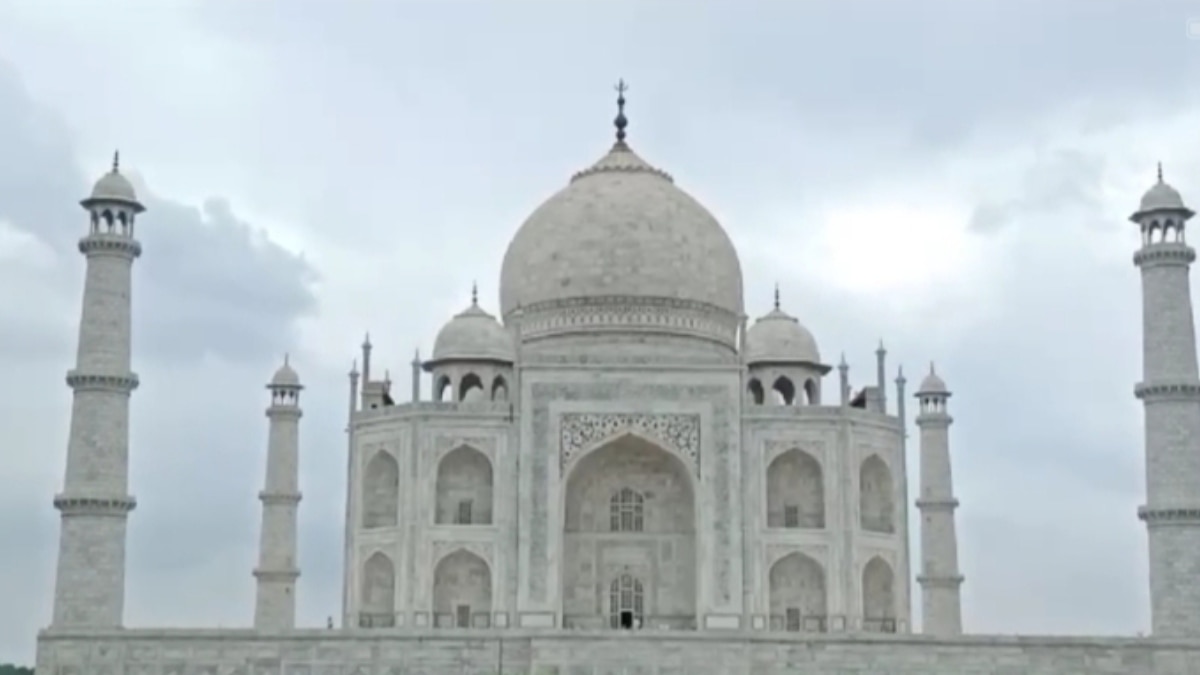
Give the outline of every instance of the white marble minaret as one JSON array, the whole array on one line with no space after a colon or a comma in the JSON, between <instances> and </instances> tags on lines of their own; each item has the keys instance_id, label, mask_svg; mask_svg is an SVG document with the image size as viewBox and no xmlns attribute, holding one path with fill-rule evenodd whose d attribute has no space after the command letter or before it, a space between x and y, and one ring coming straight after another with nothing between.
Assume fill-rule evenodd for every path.
<instances>
[{"instance_id":1,"label":"white marble minaret","mask_svg":"<svg viewBox=\"0 0 1200 675\"><path fill-rule=\"evenodd\" d=\"M301 498L298 481L298 429L302 412L299 405L299 393L303 389L297 374L285 359L284 363L275 374L267 387L271 394L271 403L266 413L270 421L265 486L259 496L263 506L258 568L254 569L257 585L254 626L259 629L289 629L295 627L295 585L300 573L296 563L297 541L297 510Z\"/></svg>"},{"instance_id":2,"label":"white marble minaret","mask_svg":"<svg viewBox=\"0 0 1200 675\"><path fill-rule=\"evenodd\" d=\"M924 379L915 395L920 405L916 422L920 430L920 494L916 502L921 518L921 538L922 570L917 579L922 589L923 633L941 636L961 635L962 631L960 587L965 578L959 573L955 513L959 501L954 497L949 445L949 427L953 421L946 408L951 394L931 364L930 373Z\"/></svg>"},{"instance_id":3,"label":"white marble minaret","mask_svg":"<svg viewBox=\"0 0 1200 675\"><path fill-rule=\"evenodd\" d=\"M1179 193L1162 180L1161 166L1157 182L1143 197L1131 220L1140 227L1142 244L1133 261L1141 269L1143 297L1143 380L1135 386L1135 394L1145 405L1146 505L1139 509L1139 516L1147 525L1149 544L1149 569L1153 634L1168 637L1200 637L1200 383L1189 281L1189 266L1195 259L1195 252L1184 240L1185 223L1194 213L1184 205Z\"/></svg>"},{"instance_id":4,"label":"white marble minaret","mask_svg":"<svg viewBox=\"0 0 1200 675\"><path fill-rule=\"evenodd\" d=\"M128 490L128 439L130 394L139 383L131 368L131 280L133 263L142 250L134 235L135 218L144 210L128 180L120 172L116 155L111 170L96 183L90 196L80 203L89 213L89 229L77 246L87 259L76 363L65 379L74 392L63 490L53 502L62 515L52 624L54 628L83 627L119 627L123 619L127 514L136 506Z\"/></svg>"}]
</instances>

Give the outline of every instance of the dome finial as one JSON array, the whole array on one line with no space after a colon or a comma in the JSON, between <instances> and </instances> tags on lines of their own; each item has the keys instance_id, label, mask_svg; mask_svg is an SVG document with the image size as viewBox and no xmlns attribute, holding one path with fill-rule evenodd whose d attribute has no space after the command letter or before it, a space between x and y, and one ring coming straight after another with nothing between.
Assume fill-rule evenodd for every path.
<instances>
[{"instance_id":1,"label":"dome finial","mask_svg":"<svg viewBox=\"0 0 1200 675\"><path fill-rule=\"evenodd\" d=\"M119 166L120 158L119 149L114 151L111 171L114 173L119 173Z\"/></svg>"},{"instance_id":2,"label":"dome finial","mask_svg":"<svg viewBox=\"0 0 1200 675\"><path fill-rule=\"evenodd\" d=\"M473 282L472 286L471 297L471 303L473 307L478 307L478 297L477 282Z\"/></svg>"},{"instance_id":3,"label":"dome finial","mask_svg":"<svg viewBox=\"0 0 1200 675\"><path fill-rule=\"evenodd\" d=\"M619 79L615 89L618 93L617 106L618 104L618 114L614 121L614 124L617 130L616 135L617 143L622 146L626 137L625 129L628 125L628 121L624 113L624 108L626 101L624 94L629 89L623 79Z\"/></svg>"},{"instance_id":4,"label":"dome finial","mask_svg":"<svg viewBox=\"0 0 1200 675\"><path fill-rule=\"evenodd\" d=\"M776 281L774 289L774 310L781 310L780 292L779 285Z\"/></svg>"},{"instance_id":5,"label":"dome finial","mask_svg":"<svg viewBox=\"0 0 1200 675\"><path fill-rule=\"evenodd\" d=\"M1163 174L1162 163L1160 160L1157 164L1157 183L1163 183Z\"/></svg>"}]
</instances>

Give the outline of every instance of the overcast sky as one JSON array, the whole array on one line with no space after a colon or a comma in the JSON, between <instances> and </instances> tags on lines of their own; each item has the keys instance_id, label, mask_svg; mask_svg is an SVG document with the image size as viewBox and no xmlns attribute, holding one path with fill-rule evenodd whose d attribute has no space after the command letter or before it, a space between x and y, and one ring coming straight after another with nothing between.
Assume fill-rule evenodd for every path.
<instances>
[{"instance_id":1,"label":"overcast sky","mask_svg":"<svg viewBox=\"0 0 1200 675\"><path fill-rule=\"evenodd\" d=\"M1140 406L1131 394L1140 370L1139 278L1130 258L1139 238L1126 220L1162 160L1168 181L1200 203L1200 41L1188 41L1186 25L1200 5L1170 0L933 0L825 2L433 2L296 0L119 1L11 0L0 5L0 288L0 429L4 429L0 481L0 661L32 662L35 631L49 621L59 518L50 501L61 485L71 397L62 376L72 366L84 264L73 243L87 223L77 203L118 148L149 209L138 232L145 251L135 268L135 367L143 382L132 403L132 490L140 502L129 523L128 626L245 626L250 622L266 432L264 383L288 350L305 383L302 461L300 623L314 626L339 613L347 370L366 329L403 393L414 348L427 353L439 325L468 302L472 281L492 310L503 247L526 215L610 145L615 79L629 81L630 142L718 215L740 250L751 314L766 313L777 281L786 306L815 332L827 362L845 351L856 387L873 379L873 350L881 336L915 384L932 358L954 392L952 436L967 628L972 632L1135 633L1148 627L1145 534L1134 513L1144 493Z\"/></svg>"}]
</instances>

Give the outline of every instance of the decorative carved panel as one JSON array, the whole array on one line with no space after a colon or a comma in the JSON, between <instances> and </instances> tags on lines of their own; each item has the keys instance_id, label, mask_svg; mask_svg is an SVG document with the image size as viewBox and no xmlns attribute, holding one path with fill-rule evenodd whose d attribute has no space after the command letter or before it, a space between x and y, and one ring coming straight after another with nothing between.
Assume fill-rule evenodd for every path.
<instances>
[{"instance_id":1,"label":"decorative carved panel","mask_svg":"<svg viewBox=\"0 0 1200 675\"><path fill-rule=\"evenodd\" d=\"M632 432L658 441L678 454L689 466L695 475L699 476L700 448L700 416L692 414L658 414L621 413L609 414L585 413L567 413L560 416L560 465L563 473L584 452L599 443L625 433Z\"/></svg>"}]
</instances>

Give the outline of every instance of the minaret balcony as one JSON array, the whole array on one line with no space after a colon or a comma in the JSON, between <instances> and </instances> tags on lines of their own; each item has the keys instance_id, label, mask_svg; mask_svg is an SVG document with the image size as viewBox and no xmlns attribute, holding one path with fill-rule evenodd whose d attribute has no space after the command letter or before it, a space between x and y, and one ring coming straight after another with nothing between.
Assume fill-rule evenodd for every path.
<instances>
[{"instance_id":1,"label":"minaret balcony","mask_svg":"<svg viewBox=\"0 0 1200 675\"><path fill-rule=\"evenodd\" d=\"M132 259L139 257L142 251L140 243L129 235L114 233L94 232L80 239L78 243L78 250L85 255L97 254L101 255L105 254Z\"/></svg>"},{"instance_id":2,"label":"minaret balcony","mask_svg":"<svg viewBox=\"0 0 1200 675\"><path fill-rule=\"evenodd\" d=\"M1136 398L1145 401L1194 400L1200 397L1200 381L1180 381L1170 382L1164 381L1147 383L1142 382L1135 385L1134 392Z\"/></svg>"},{"instance_id":3,"label":"minaret balcony","mask_svg":"<svg viewBox=\"0 0 1200 675\"><path fill-rule=\"evenodd\" d=\"M136 500L133 496L113 497L105 497L59 494L54 497L54 507L64 515L117 516L124 516L136 508Z\"/></svg>"},{"instance_id":4,"label":"minaret balcony","mask_svg":"<svg viewBox=\"0 0 1200 675\"><path fill-rule=\"evenodd\" d=\"M915 505L918 509L930 511L952 511L959 506L959 501L953 497L945 497L941 498L919 498L915 501Z\"/></svg>"},{"instance_id":5,"label":"minaret balcony","mask_svg":"<svg viewBox=\"0 0 1200 675\"><path fill-rule=\"evenodd\" d=\"M1143 266L1150 265L1186 265L1194 262L1196 255L1195 250L1187 244L1178 242L1162 242L1147 245L1135 252L1133 259L1135 265Z\"/></svg>"},{"instance_id":6,"label":"minaret balcony","mask_svg":"<svg viewBox=\"0 0 1200 675\"><path fill-rule=\"evenodd\" d=\"M301 501L302 495L298 492L294 492L288 493L261 491L258 496L261 501L264 505L296 505Z\"/></svg>"},{"instance_id":7,"label":"minaret balcony","mask_svg":"<svg viewBox=\"0 0 1200 675\"><path fill-rule=\"evenodd\" d=\"M281 569L267 569L257 568L253 570L253 576L260 581L269 582L294 582L300 575L300 570L295 568Z\"/></svg>"},{"instance_id":8,"label":"minaret balcony","mask_svg":"<svg viewBox=\"0 0 1200 675\"><path fill-rule=\"evenodd\" d=\"M1200 506L1188 508L1155 508L1142 506L1137 509L1138 518L1143 521L1149 526L1161 525L1165 526L1180 525L1200 525Z\"/></svg>"},{"instance_id":9,"label":"minaret balcony","mask_svg":"<svg viewBox=\"0 0 1200 675\"><path fill-rule=\"evenodd\" d=\"M73 369L66 375L66 383L76 391L106 391L129 394L139 386L139 380L137 375L133 373L122 375L94 374L85 373Z\"/></svg>"},{"instance_id":10,"label":"minaret balcony","mask_svg":"<svg viewBox=\"0 0 1200 675\"><path fill-rule=\"evenodd\" d=\"M929 575L921 574L916 577L916 581L922 586L926 588L942 588L954 590L958 589L965 582L965 578L962 574L950 575Z\"/></svg>"}]
</instances>

